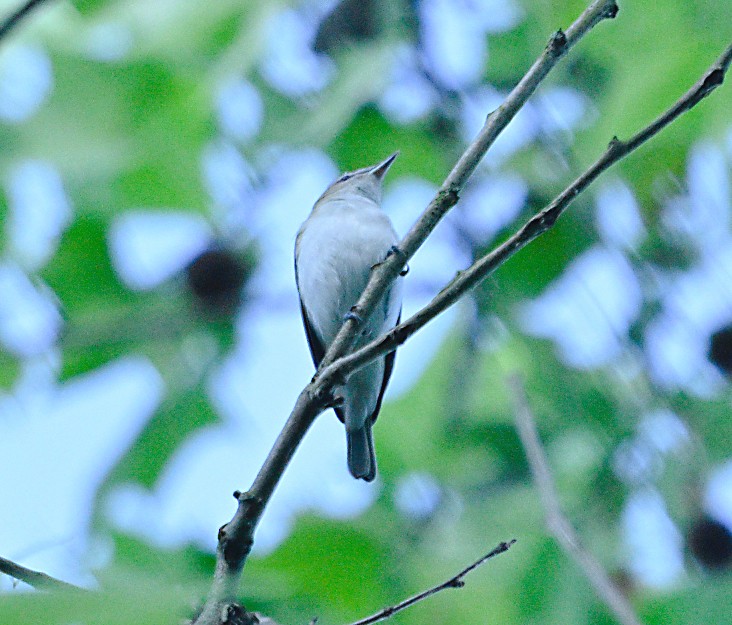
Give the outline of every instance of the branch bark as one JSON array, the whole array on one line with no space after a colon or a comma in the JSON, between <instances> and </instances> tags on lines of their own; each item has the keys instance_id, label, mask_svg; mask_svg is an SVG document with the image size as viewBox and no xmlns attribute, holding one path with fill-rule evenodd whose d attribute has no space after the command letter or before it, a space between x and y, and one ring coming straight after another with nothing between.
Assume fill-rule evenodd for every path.
<instances>
[{"instance_id":1,"label":"branch bark","mask_svg":"<svg viewBox=\"0 0 732 625\"><path fill-rule=\"evenodd\" d=\"M0 25L0 42L26 17L36 8L48 0L28 0L28 1L7 17Z\"/></svg>"},{"instance_id":2,"label":"branch bark","mask_svg":"<svg viewBox=\"0 0 732 625\"><path fill-rule=\"evenodd\" d=\"M531 471L540 496L545 515L547 527L562 548L580 567L600 598L608 607L622 625L642 625L633 608L592 553L583 546L573 526L562 511L554 482L536 427L534 418L521 379L517 376L512 376L508 382L512 390L516 427L523 445Z\"/></svg>"},{"instance_id":3,"label":"branch bark","mask_svg":"<svg viewBox=\"0 0 732 625\"><path fill-rule=\"evenodd\" d=\"M36 571L22 566L6 558L0 557L0 573L4 573L39 590L57 591L62 590L67 591L72 590L77 592L82 591L86 591L84 589L41 572Z\"/></svg>"},{"instance_id":4,"label":"branch bark","mask_svg":"<svg viewBox=\"0 0 732 625\"><path fill-rule=\"evenodd\" d=\"M243 566L253 543L253 533L274 490L297 447L316 417L333 402L332 390L346 372L335 362L350 350L362 323L367 319L392 282L445 215L458 201L459 193L489 148L559 60L596 25L605 19L614 18L618 10L615 0L594 0L566 31L557 31L551 38L545 49L499 108L489 114L482 130L460 158L427 208L400 243L399 250L374 268L367 286L354 309L358 314L346 321L328 350L314 379L301 393L289 417L248 492L234 492L239 505L233 519L219 530L216 565L213 584L202 613L196 621L196 625L218 625L222 609L235 598Z\"/></svg>"}]
</instances>

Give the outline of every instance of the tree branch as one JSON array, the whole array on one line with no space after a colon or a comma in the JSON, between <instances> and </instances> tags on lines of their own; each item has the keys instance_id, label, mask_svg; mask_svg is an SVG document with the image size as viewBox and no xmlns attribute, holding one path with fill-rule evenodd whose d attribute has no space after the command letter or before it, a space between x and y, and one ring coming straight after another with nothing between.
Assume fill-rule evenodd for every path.
<instances>
[{"instance_id":1,"label":"tree branch","mask_svg":"<svg viewBox=\"0 0 732 625\"><path fill-rule=\"evenodd\" d=\"M580 567L600 598L608 607L622 625L642 625L633 608L591 552L584 548L574 528L562 511L553 478L549 469L548 462L539 438L534 419L521 379L517 374L511 377L508 382L512 390L516 426L527 456L528 461L544 510L547 527L562 548Z\"/></svg>"},{"instance_id":2,"label":"tree branch","mask_svg":"<svg viewBox=\"0 0 732 625\"><path fill-rule=\"evenodd\" d=\"M85 591L85 589L63 581L41 572L35 571L22 566L6 558L0 557L0 573L6 574L39 590L57 591L62 590Z\"/></svg>"},{"instance_id":3,"label":"tree branch","mask_svg":"<svg viewBox=\"0 0 732 625\"><path fill-rule=\"evenodd\" d=\"M517 252L539 236L549 230L568 206L603 172L638 148L685 112L691 109L721 84L732 61L732 45L730 45L698 82L673 105L653 122L624 142L614 137L601 157L545 208L530 219L511 237L463 271L458 272L454 279L439 292L429 304L387 333L356 351L342 358L320 373L321 379L326 380L333 376L345 377L364 366L376 358L395 349L430 321L451 306L504 263Z\"/></svg>"},{"instance_id":4,"label":"tree branch","mask_svg":"<svg viewBox=\"0 0 732 625\"><path fill-rule=\"evenodd\" d=\"M461 588L465 585L464 577L490 559L506 551L517 541L514 539L509 542L502 542L487 554L471 564L456 575L444 582L415 595L395 605L387 607L372 615L350 624L351 625L370 625L387 619L399 612L418 603L439 592L448 588Z\"/></svg>"},{"instance_id":5,"label":"tree branch","mask_svg":"<svg viewBox=\"0 0 732 625\"><path fill-rule=\"evenodd\" d=\"M242 568L253 542L253 532L273 491L297 446L317 415L329 405L333 386L349 374L381 355L393 350L432 319L445 310L518 251L552 227L564 209L604 171L639 147L685 112L692 108L721 84L732 60L731 45L696 84L659 118L625 142L614 137L601 157L569 186L548 206L532 218L515 234L466 270L461 272L423 309L382 337L349 355L322 365L316 377L301 393L289 418L248 493L235 493L239 506L231 522L220 529L215 579L203 613L197 621L199 625L215 625L219 609L234 598ZM458 192L477 165L478 161L518 109L512 107L524 102L560 56L596 23L606 17L614 17L616 9L614 2L594 2L564 35L555 34L544 52L506 100L515 105L503 105L489 116L482 131L458 162L426 210L400 244L401 253L390 257L374 269L368 285L358 304L360 316L365 319L377 300L444 215L458 201ZM347 321L339 334L340 349L350 349L352 332L357 330L355 321Z\"/></svg>"},{"instance_id":6,"label":"tree branch","mask_svg":"<svg viewBox=\"0 0 732 625\"><path fill-rule=\"evenodd\" d=\"M374 269L368 283L355 308L358 313L346 321L330 346L319 366L321 371L350 350L360 327L366 320L404 266L424 242L444 216L458 201L460 192L490 147L561 58L585 35L603 19L614 18L619 10L614 0L595 0L565 32L559 30L552 36L543 52L498 108L489 114L483 127L476 138L461 156L429 205L398 246L401 254L394 254Z\"/></svg>"},{"instance_id":7,"label":"tree branch","mask_svg":"<svg viewBox=\"0 0 732 625\"><path fill-rule=\"evenodd\" d=\"M4 38L29 14L37 7L48 0L29 0L6 18L0 25L0 42Z\"/></svg>"},{"instance_id":8,"label":"tree branch","mask_svg":"<svg viewBox=\"0 0 732 625\"><path fill-rule=\"evenodd\" d=\"M346 371L330 365L350 350L359 328L358 318L366 320L405 264L424 242L442 218L458 202L458 194L488 149L562 56L599 22L617 15L617 6L613 0L595 0L565 32L559 31L552 36L546 48L500 107L489 115L482 130L459 160L425 211L400 243L399 250L374 268L366 288L355 308L358 314L346 321L326 354L314 379L301 393L289 417L249 490L245 493L235 492L239 505L233 519L220 529L214 580L203 611L196 621L197 625L218 625L222 609L235 598L242 569L253 542L253 533L270 498L294 452L315 418L333 402L332 390Z\"/></svg>"}]
</instances>

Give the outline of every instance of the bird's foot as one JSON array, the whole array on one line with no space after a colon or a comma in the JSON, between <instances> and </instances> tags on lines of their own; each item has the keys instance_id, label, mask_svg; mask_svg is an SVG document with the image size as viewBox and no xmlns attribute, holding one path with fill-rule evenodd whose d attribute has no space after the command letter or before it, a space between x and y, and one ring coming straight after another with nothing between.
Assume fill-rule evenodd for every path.
<instances>
[{"instance_id":1,"label":"bird's foot","mask_svg":"<svg viewBox=\"0 0 732 625\"><path fill-rule=\"evenodd\" d=\"M353 320L359 325L364 325L364 320L359 308L360 307L354 306L344 315L344 321Z\"/></svg>"},{"instance_id":2,"label":"bird's foot","mask_svg":"<svg viewBox=\"0 0 732 625\"><path fill-rule=\"evenodd\" d=\"M397 246L393 244L387 254L386 259L393 255L400 257L406 260L406 254ZM409 271L409 266L405 261L405 264L399 275L403 277L407 275Z\"/></svg>"}]
</instances>

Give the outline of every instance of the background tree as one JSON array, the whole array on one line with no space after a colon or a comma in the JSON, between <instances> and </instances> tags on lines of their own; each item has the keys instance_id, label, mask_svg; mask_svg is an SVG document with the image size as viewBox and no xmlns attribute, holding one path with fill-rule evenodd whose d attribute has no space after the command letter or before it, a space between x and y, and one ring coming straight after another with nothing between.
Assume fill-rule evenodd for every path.
<instances>
[{"instance_id":1,"label":"background tree","mask_svg":"<svg viewBox=\"0 0 732 625\"><path fill-rule=\"evenodd\" d=\"M110 592L72 600L15 593L0 603L4 623L22 623L38 611L57 622L173 622L208 591L215 527L233 514L229 492L249 482L309 373L292 284L290 247L296 227L336 170L357 168L400 148L385 205L405 232L500 97L521 77L557 26L569 24L585 6L575 2L563 9L496 3L342 3L338 5L219 2L214 8L191 2L49 2L2 44L0 78L2 92L3 252L0 280L3 397L1 450L8 489L0 547L5 555L73 582L88 583L91 571ZM343 467L342 433L328 415L319 420L280 487L256 537L261 554L246 565L245 604L286 623L318 615L326 621L349 621L449 576L500 540L516 535L520 545L473 578L470 592L448 593L399 616L405 622L448 617L471 621L606 622L610 617L581 572L545 533L539 501L513 420L515 395L504 382L508 374L521 371L567 514L606 570L620 581L646 623L723 618L729 585L729 398L726 333L732 317L729 245L729 94L722 91L629 159L579 201L572 212L474 292L469 301L399 353L394 393L376 428L381 481L373 490L352 484ZM728 7L722 1L622 7L621 18L597 30L563 62L504 134L450 216L411 264L411 310L505 234L515 219L538 211L592 161L611 136L628 137L674 101L730 42Z\"/></svg>"}]
</instances>

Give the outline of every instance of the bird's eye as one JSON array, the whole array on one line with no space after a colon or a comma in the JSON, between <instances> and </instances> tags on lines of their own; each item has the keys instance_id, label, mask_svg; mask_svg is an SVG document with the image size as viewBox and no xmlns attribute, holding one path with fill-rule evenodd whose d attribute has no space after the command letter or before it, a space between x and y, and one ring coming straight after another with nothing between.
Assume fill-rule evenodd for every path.
<instances>
[{"instance_id":1,"label":"bird's eye","mask_svg":"<svg viewBox=\"0 0 732 625\"><path fill-rule=\"evenodd\" d=\"M343 174L336 182L342 182L347 180L351 178L353 174L351 173L345 173L347 174Z\"/></svg>"}]
</instances>

